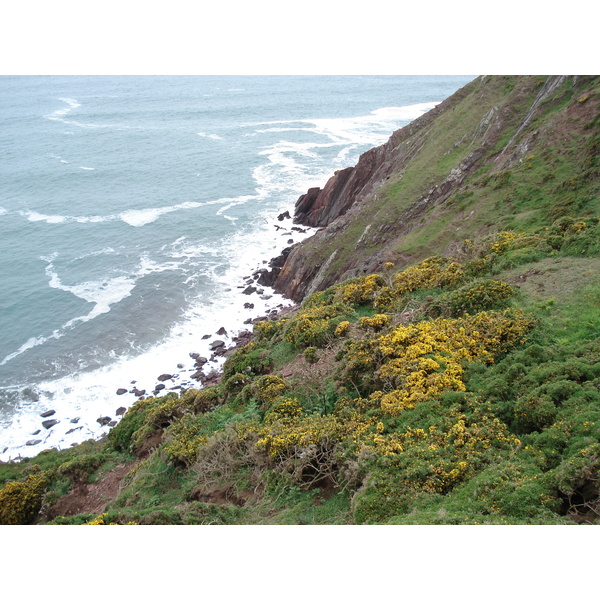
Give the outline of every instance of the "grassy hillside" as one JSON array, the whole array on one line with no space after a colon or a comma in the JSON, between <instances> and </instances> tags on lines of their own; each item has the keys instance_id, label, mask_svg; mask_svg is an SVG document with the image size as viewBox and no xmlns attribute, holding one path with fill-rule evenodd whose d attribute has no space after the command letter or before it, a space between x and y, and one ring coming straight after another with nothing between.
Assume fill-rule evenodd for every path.
<instances>
[{"instance_id":1,"label":"grassy hillside","mask_svg":"<svg viewBox=\"0 0 600 600\"><path fill-rule=\"evenodd\" d=\"M415 170L394 171L356 211L344 217L337 235L306 250L327 257L337 244L337 282L309 296L295 312L282 319L256 322L254 339L228 359L219 385L137 402L102 442L89 442L62 452L48 451L18 464L0 464L0 523L109 524L564 524L597 523L600 516L600 223L598 200L598 79L560 81L530 114L546 78L494 78L475 80L418 132L425 145L409 159ZM428 193L475 150L474 140L485 139L484 152L449 193ZM347 280L349 249L380 269Z\"/></svg>"}]
</instances>

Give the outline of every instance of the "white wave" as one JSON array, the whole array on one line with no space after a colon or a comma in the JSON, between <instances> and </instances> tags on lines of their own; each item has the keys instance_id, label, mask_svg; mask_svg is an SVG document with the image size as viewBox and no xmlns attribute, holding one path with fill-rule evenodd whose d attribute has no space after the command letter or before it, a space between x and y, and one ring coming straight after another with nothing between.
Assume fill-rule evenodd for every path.
<instances>
[{"instance_id":1,"label":"white wave","mask_svg":"<svg viewBox=\"0 0 600 600\"><path fill-rule=\"evenodd\" d=\"M0 362L0 366L4 365L21 354L35 347L43 344L51 338L57 339L62 336L56 329L51 335L46 337L42 336L37 337L33 337L28 340L17 350L8 355Z\"/></svg>"},{"instance_id":2,"label":"white wave","mask_svg":"<svg viewBox=\"0 0 600 600\"><path fill-rule=\"evenodd\" d=\"M0 207L0 216L2 216L8 214L9 210L2 207Z\"/></svg>"},{"instance_id":3,"label":"white wave","mask_svg":"<svg viewBox=\"0 0 600 600\"><path fill-rule=\"evenodd\" d=\"M91 171L95 170L95 168L83 166L78 167L83 170L87 170Z\"/></svg>"},{"instance_id":4,"label":"white wave","mask_svg":"<svg viewBox=\"0 0 600 600\"><path fill-rule=\"evenodd\" d=\"M58 215L47 215L41 214L35 211L19 211L19 215L26 217L29 221L33 222L44 221L50 224L58 224L66 222L69 218L64 216Z\"/></svg>"},{"instance_id":5,"label":"white wave","mask_svg":"<svg viewBox=\"0 0 600 600\"><path fill-rule=\"evenodd\" d=\"M223 138L216 134L212 133L198 132L197 135L201 137L207 138L215 140L223 140L221 139Z\"/></svg>"}]
</instances>

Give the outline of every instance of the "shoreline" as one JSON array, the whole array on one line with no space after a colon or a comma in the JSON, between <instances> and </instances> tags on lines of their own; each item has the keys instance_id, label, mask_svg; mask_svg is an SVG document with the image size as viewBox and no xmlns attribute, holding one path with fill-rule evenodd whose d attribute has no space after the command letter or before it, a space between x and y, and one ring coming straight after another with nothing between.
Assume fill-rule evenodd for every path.
<instances>
[{"instance_id":1,"label":"shoreline","mask_svg":"<svg viewBox=\"0 0 600 600\"><path fill-rule=\"evenodd\" d=\"M8 430L16 428L22 429L9 442L3 441L0 446L0 463L16 462L33 457L46 450L64 450L90 440L100 440L118 423L129 408L137 401L147 397L159 397L171 392L182 393L188 389L201 388L220 381L224 362L235 350L249 342L253 338L252 326L257 321L275 318L297 308L298 304L277 292L271 287L257 282L262 272L285 250L314 235L316 229L308 227L299 228L294 225L288 210L269 223L283 236L294 236L294 242L279 249L279 253L255 264L252 272L229 284L211 305L217 305L223 314L214 317L212 331L205 327L205 333L195 338L192 351L175 366L162 363L154 365L153 380L147 375L138 379L133 372L122 374L121 382L110 390L105 385L101 390L105 397L100 401L92 401L81 407L60 407L60 399L32 402L16 413ZM120 367L118 361L90 373L74 374L70 379L89 378L94 382ZM160 344L128 362L142 362L154 350L160 348ZM102 410L98 411L98 404L103 404ZM94 396L94 390L90 388L90 396ZM59 387L58 380L51 382ZM181 335L180 343L186 339ZM288 219L286 225L280 222ZM211 350L211 343L217 346Z\"/></svg>"}]
</instances>

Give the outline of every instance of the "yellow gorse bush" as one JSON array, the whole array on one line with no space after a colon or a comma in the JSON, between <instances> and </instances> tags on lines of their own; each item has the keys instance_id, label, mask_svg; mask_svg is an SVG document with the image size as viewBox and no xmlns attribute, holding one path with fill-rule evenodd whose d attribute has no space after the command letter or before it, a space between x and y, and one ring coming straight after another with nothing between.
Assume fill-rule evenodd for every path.
<instances>
[{"instance_id":1,"label":"yellow gorse bush","mask_svg":"<svg viewBox=\"0 0 600 600\"><path fill-rule=\"evenodd\" d=\"M44 493L47 486L50 480L50 476L46 472L42 471L29 475L24 481L12 482L7 484L0 492L0 524L7 525L24 525L32 523L40 510Z\"/></svg>"},{"instance_id":2,"label":"yellow gorse bush","mask_svg":"<svg viewBox=\"0 0 600 600\"><path fill-rule=\"evenodd\" d=\"M493 362L495 354L514 344L524 341L526 334L534 323L520 311L507 310L503 312L484 312L458 319L436 319L406 326L399 326L391 333L380 337L367 344L350 345L348 353L349 364L362 364L365 368L374 361L373 356L378 355L381 362L378 374L383 383L383 389L394 388L390 391L378 390L371 395L371 399L378 401L385 414L398 415L401 411L412 408L417 403L445 391L465 391L462 361Z\"/></svg>"}]
</instances>

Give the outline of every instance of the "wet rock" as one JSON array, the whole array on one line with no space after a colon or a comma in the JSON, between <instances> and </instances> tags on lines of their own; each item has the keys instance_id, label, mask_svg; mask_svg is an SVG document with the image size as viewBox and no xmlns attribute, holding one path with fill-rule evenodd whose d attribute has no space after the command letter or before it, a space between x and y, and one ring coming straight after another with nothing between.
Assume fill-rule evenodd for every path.
<instances>
[{"instance_id":1,"label":"wet rock","mask_svg":"<svg viewBox=\"0 0 600 600\"><path fill-rule=\"evenodd\" d=\"M136 390L138 389L134 390L134 393L136 397L143 397L146 392L146 390Z\"/></svg>"},{"instance_id":2,"label":"wet rock","mask_svg":"<svg viewBox=\"0 0 600 600\"><path fill-rule=\"evenodd\" d=\"M82 426L78 426L80 427L73 428L67 431L66 434L69 434L82 429L84 427Z\"/></svg>"},{"instance_id":3,"label":"wet rock","mask_svg":"<svg viewBox=\"0 0 600 600\"><path fill-rule=\"evenodd\" d=\"M283 221L285 219L290 219L291 217L289 211L286 210L286 211L280 214L277 218L279 221Z\"/></svg>"},{"instance_id":4,"label":"wet rock","mask_svg":"<svg viewBox=\"0 0 600 600\"><path fill-rule=\"evenodd\" d=\"M205 364L208 360L207 358L199 355L195 362L196 365L201 366Z\"/></svg>"},{"instance_id":5,"label":"wet rock","mask_svg":"<svg viewBox=\"0 0 600 600\"><path fill-rule=\"evenodd\" d=\"M54 410L48 410L44 412L39 415L43 418L49 417L55 414L57 412Z\"/></svg>"},{"instance_id":6,"label":"wet rock","mask_svg":"<svg viewBox=\"0 0 600 600\"><path fill-rule=\"evenodd\" d=\"M225 344L222 340L217 340L213 342L209 345L209 347L212 351L213 350L220 348L221 348L226 345Z\"/></svg>"},{"instance_id":7,"label":"wet rock","mask_svg":"<svg viewBox=\"0 0 600 600\"><path fill-rule=\"evenodd\" d=\"M37 435L42 431L38 429L39 430L34 431L31 435Z\"/></svg>"},{"instance_id":8,"label":"wet rock","mask_svg":"<svg viewBox=\"0 0 600 600\"><path fill-rule=\"evenodd\" d=\"M159 392L164 389L165 389L166 385L164 384L159 384L154 388L154 392L156 393Z\"/></svg>"},{"instance_id":9,"label":"wet rock","mask_svg":"<svg viewBox=\"0 0 600 600\"><path fill-rule=\"evenodd\" d=\"M257 290L257 288L253 286L250 285L242 292L243 294L248 295L255 293Z\"/></svg>"},{"instance_id":10,"label":"wet rock","mask_svg":"<svg viewBox=\"0 0 600 600\"><path fill-rule=\"evenodd\" d=\"M113 420L111 420L108 424L109 427L113 427L117 425L117 421Z\"/></svg>"},{"instance_id":11,"label":"wet rock","mask_svg":"<svg viewBox=\"0 0 600 600\"><path fill-rule=\"evenodd\" d=\"M200 355L197 353L196 353L193 352L189 354L190 358L194 359L192 360L196 360L198 359Z\"/></svg>"},{"instance_id":12,"label":"wet rock","mask_svg":"<svg viewBox=\"0 0 600 600\"><path fill-rule=\"evenodd\" d=\"M206 340L204 339L208 339L212 336L210 334L207 334L203 335L201 339ZM242 285L241 287L243 287Z\"/></svg>"},{"instance_id":13,"label":"wet rock","mask_svg":"<svg viewBox=\"0 0 600 600\"><path fill-rule=\"evenodd\" d=\"M37 439L33 440L29 440L26 442L26 446L31 446L35 445L39 443L43 440Z\"/></svg>"},{"instance_id":14,"label":"wet rock","mask_svg":"<svg viewBox=\"0 0 600 600\"><path fill-rule=\"evenodd\" d=\"M216 332L218 336L219 335L227 335L227 332L225 328L223 327L222 327Z\"/></svg>"},{"instance_id":15,"label":"wet rock","mask_svg":"<svg viewBox=\"0 0 600 600\"><path fill-rule=\"evenodd\" d=\"M252 309L254 308L254 304L252 303L244 303L244 308L248 309Z\"/></svg>"},{"instance_id":16,"label":"wet rock","mask_svg":"<svg viewBox=\"0 0 600 600\"><path fill-rule=\"evenodd\" d=\"M162 382L173 378L173 375L169 374L161 374L157 379Z\"/></svg>"},{"instance_id":17,"label":"wet rock","mask_svg":"<svg viewBox=\"0 0 600 600\"><path fill-rule=\"evenodd\" d=\"M287 242L287 244L293 244L294 242L294 240L292 239L288 239Z\"/></svg>"},{"instance_id":18,"label":"wet rock","mask_svg":"<svg viewBox=\"0 0 600 600\"><path fill-rule=\"evenodd\" d=\"M116 415L119 416L124 415L127 409L124 407L119 407L116 411Z\"/></svg>"},{"instance_id":19,"label":"wet rock","mask_svg":"<svg viewBox=\"0 0 600 600\"><path fill-rule=\"evenodd\" d=\"M123 388L119 388L116 392L117 395L122 395L128 392L127 391L127 390Z\"/></svg>"},{"instance_id":20,"label":"wet rock","mask_svg":"<svg viewBox=\"0 0 600 600\"><path fill-rule=\"evenodd\" d=\"M108 424L111 420L111 418L107 416L103 416L105 417L101 417L96 420L99 424L103 426Z\"/></svg>"},{"instance_id":21,"label":"wet rock","mask_svg":"<svg viewBox=\"0 0 600 600\"><path fill-rule=\"evenodd\" d=\"M42 426L47 429L48 429L59 423L59 421L55 419L51 419L42 422Z\"/></svg>"},{"instance_id":22,"label":"wet rock","mask_svg":"<svg viewBox=\"0 0 600 600\"><path fill-rule=\"evenodd\" d=\"M177 366L178 369L183 369L184 367L184 365L180 363L178 363Z\"/></svg>"},{"instance_id":23,"label":"wet rock","mask_svg":"<svg viewBox=\"0 0 600 600\"><path fill-rule=\"evenodd\" d=\"M80 418L81 417L76 417L72 419L71 418L70 422L75 424L79 422Z\"/></svg>"}]
</instances>

